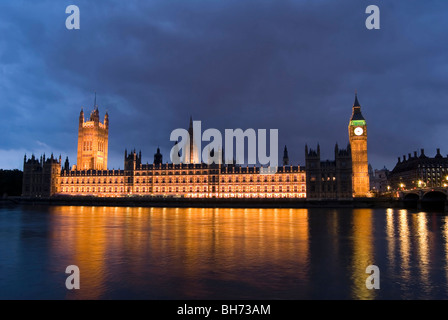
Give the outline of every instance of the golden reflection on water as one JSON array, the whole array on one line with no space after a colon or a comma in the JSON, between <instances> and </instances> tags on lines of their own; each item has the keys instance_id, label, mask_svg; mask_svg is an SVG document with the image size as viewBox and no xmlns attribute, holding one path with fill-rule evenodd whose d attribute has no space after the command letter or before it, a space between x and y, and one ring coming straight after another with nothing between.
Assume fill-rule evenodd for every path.
<instances>
[{"instance_id":1,"label":"golden reflection on water","mask_svg":"<svg viewBox=\"0 0 448 320\"><path fill-rule=\"evenodd\" d=\"M87 284L89 290L83 290L83 298L88 299L95 299L102 295L105 270L105 259L106 241L113 246L114 239L106 238L106 231L104 227L106 217L103 213L101 208L93 207L51 207L51 213L57 213L58 218L62 218L61 223L57 223L57 228L52 229L53 235L51 235L59 241L52 241L54 251L56 255L66 256L67 265L77 265L81 271L88 270L88 272L82 272L82 286Z\"/></svg>"},{"instance_id":2,"label":"golden reflection on water","mask_svg":"<svg viewBox=\"0 0 448 320\"><path fill-rule=\"evenodd\" d=\"M51 251L64 266L77 265L81 273L81 289L79 293L67 292L67 298L99 299L107 295L110 286L124 285L137 288L147 281L145 277L151 276L150 284L167 296L169 291L190 294L192 299L199 296L207 298L210 288L204 281L217 281L215 287L224 282L254 288L265 286L276 290L282 287L284 279L293 279L302 285L304 292L313 286L314 276L310 264L311 259L310 242L330 241L323 246L330 246L328 261L338 262L340 257L349 254L349 261L351 297L355 299L373 299L378 297L379 290L367 290L365 281L369 275L365 272L367 266L378 263L377 253L385 257L386 264L379 265L382 279L387 274L397 273L396 284L407 290L409 282L416 278L426 294L430 294L431 283L430 274L432 233L428 229L428 213L411 214L406 210L375 211L370 209L354 209L348 219L343 212L334 210L313 221L320 224L324 218L327 227L317 233L328 232L327 237L311 233L309 209L240 209L210 208L144 208L51 206L52 231ZM444 241L443 253L445 257L444 266L448 280L448 221L445 217L442 229ZM377 252L374 233L386 238L383 246L379 248L388 252ZM261 272L267 272L271 277L260 279L254 276ZM381 230L374 229L376 219L380 219ZM346 245L340 240L348 236L351 241ZM349 224L349 235L340 233ZM173 278L172 282L166 283L168 276Z\"/></svg>"},{"instance_id":3,"label":"golden reflection on water","mask_svg":"<svg viewBox=\"0 0 448 320\"><path fill-rule=\"evenodd\" d=\"M446 216L445 215L443 227L442 233L443 231L443 236L445 248L444 247L445 259L445 270L447 282L446 289L446 293L448 296L448 217Z\"/></svg>"},{"instance_id":4,"label":"golden reflection on water","mask_svg":"<svg viewBox=\"0 0 448 320\"><path fill-rule=\"evenodd\" d=\"M408 219L408 214L407 210L399 210L398 215L398 230L400 250L400 255L401 277L406 284L410 279L410 262L411 246L409 226Z\"/></svg>"},{"instance_id":5,"label":"golden reflection on water","mask_svg":"<svg viewBox=\"0 0 448 320\"><path fill-rule=\"evenodd\" d=\"M353 298L365 300L375 298L375 290L370 290L366 288L366 280L369 275L366 271L367 266L375 264L373 258L372 235L372 209L356 209L353 213L353 272L352 276L353 282Z\"/></svg>"},{"instance_id":6,"label":"golden reflection on water","mask_svg":"<svg viewBox=\"0 0 448 320\"><path fill-rule=\"evenodd\" d=\"M161 279L168 272L174 277L182 279L197 279L210 273L218 274L220 281L235 281L241 278L240 272L256 272L265 264L271 265L272 268L290 266L289 272L303 281L307 281L309 253L308 228L308 211L304 209L270 209L158 208L85 207L61 206L51 208L52 217L54 228L52 232L52 250L67 265L75 264L80 268L82 293L76 297L84 299L97 299L103 296L108 275L117 272L134 275L125 280L130 285L133 281L138 285L138 279L148 271L143 269L150 267L152 274ZM176 285L178 291L199 293L204 289L201 281L179 281ZM258 283L249 283L256 287Z\"/></svg>"},{"instance_id":7,"label":"golden reflection on water","mask_svg":"<svg viewBox=\"0 0 448 320\"><path fill-rule=\"evenodd\" d=\"M413 228L415 231L417 239L417 253L419 258L418 261L418 267L420 278L421 283L426 294L428 294L427 290L429 290L429 271L430 267L429 262L429 249L428 251L429 241L427 225L427 217L425 212L421 212L413 215Z\"/></svg>"},{"instance_id":8,"label":"golden reflection on water","mask_svg":"<svg viewBox=\"0 0 448 320\"><path fill-rule=\"evenodd\" d=\"M387 259L389 265L388 273L396 275L395 282L405 294L401 297L405 299L414 295L410 291L412 287L417 286L419 287L417 296L427 297L431 296L432 285L430 277L431 263L435 257L431 257L431 250L435 250L435 242L433 233L428 230L428 213L424 212L412 213L406 210L401 210L395 211L388 208L386 219L386 230L388 246ZM448 242L445 242L446 246L446 254L448 262ZM397 256L396 247L397 241L399 245L399 251ZM445 234L448 234L448 228L445 223ZM448 264L445 264L445 269L448 270ZM448 272L445 276L448 277Z\"/></svg>"},{"instance_id":9,"label":"golden reflection on water","mask_svg":"<svg viewBox=\"0 0 448 320\"><path fill-rule=\"evenodd\" d=\"M395 266L396 252L395 250L396 246L395 228L394 215L394 210L390 208L386 210L386 225L387 247L387 251L388 269L389 273L392 272Z\"/></svg>"}]
</instances>

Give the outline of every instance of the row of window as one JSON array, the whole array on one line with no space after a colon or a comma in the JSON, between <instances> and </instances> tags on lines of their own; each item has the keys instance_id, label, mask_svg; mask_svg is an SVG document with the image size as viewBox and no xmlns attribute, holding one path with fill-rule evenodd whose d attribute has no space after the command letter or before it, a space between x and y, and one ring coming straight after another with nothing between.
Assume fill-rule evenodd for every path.
<instances>
[{"instance_id":1,"label":"row of window","mask_svg":"<svg viewBox=\"0 0 448 320\"><path fill-rule=\"evenodd\" d=\"M273 187L261 187L259 186L255 187L251 187L221 187L219 190L222 192L301 192L305 194L306 190L305 186L300 187L300 188L296 186L292 187L283 187L281 186L277 187L271 186ZM109 193L123 193L125 189L124 187L62 187L60 192L82 192L93 193L97 192L102 193L102 192ZM154 193L163 192L184 192L214 192L217 190L212 190L206 186L201 187L154 187ZM141 187L142 188L136 187L135 190L136 193L140 193L151 192L151 188ZM131 192L131 188L127 187L127 192Z\"/></svg>"},{"instance_id":2,"label":"row of window","mask_svg":"<svg viewBox=\"0 0 448 320\"><path fill-rule=\"evenodd\" d=\"M102 183L106 184L107 183L111 184L112 183L122 183L124 182L123 178L119 179L115 178L117 179L108 178L110 179L105 178L103 179L100 178L96 179L93 178L91 181L88 177L85 181L85 179L81 179L81 181L78 177L78 179L76 179L76 184L78 184L81 182L82 184L87 183L91 183L93 184L98 183ZM61 184L74 184L75 182L75 180L73 179L61 179Z\"/></svg>"},{"instance_id":3,"label":"row of window","mask_svg":"<svg viewBox=\"0 0 448 320\"><path fill-rule=\"evenodd\" d=\"M438 164L430 164L424 165L426 164L420 165L419 163L418 167L421 168L419 167L426 168L424 167L431 168L442 168L443 171L445 168L444 166L446 166L446 163L443 167L442 165Z\"/></svg>"},{"instance_id":4,"label":"row of window","mask_svg":"<svg viewBox=\"0 0 448 320\"><path fill-rule=\"evenodd\" d=\"M258 177L255 178L251 176L247 178L244 176L222 177L221 180L222 183L231 182L239 183L243 182L281 182L279 181L288 182L299 182L296 176L291 181L289 176L281 178L277 176L268 176ZM170 178L160 178L160 179L156 177L154 180L155 183L199 183L208 183L208 177ZM91 184L100 183L108 184L115 183L123 183L125 179L111 178L101 178L95 179L95 178L80 179L76 179L76 185L80 183L93 183ZM147 179L143 178L141 179L137 178L135 183L152 183L152 178ZM61 180L61 184L74 184L75 180L66 178ZM300 180L301 182L305 182L304 175ZM131 181L129 178L129 184ZM214 182L214 179L211 180Z\"/></svg>"},{"instance_id":5,"label":"row of window","mask_svg":"<svg viewBox=\"0 0 448 320\"><path fill-rule=\"evenodd\" d=\"M160 171L154 171L154 175L205 175L214 174L214 172L210 172L206 170L202 171L176 171L166 170L162 170ZM261 174L254 172L221 172L221 175L261 175ZM296 176L299 175L304 176L304 172L300 173L293 173L288 172L284 173L280 173L281 176L292 175ZM138 172L138 171L134 174L137 176L141 176L152 175L151 172Z\"/></svg>"}]
</instances>

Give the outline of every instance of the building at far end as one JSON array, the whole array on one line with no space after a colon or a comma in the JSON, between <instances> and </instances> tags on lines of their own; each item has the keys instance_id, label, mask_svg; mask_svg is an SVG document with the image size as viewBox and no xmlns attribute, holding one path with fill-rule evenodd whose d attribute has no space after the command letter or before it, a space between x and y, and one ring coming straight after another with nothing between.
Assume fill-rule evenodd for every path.
<instances>
[{"instance_id":1,"label":"building at far end","mask_svg":"<svg viewBox=\"0 0 448 320\"><path fill-rule=\"evenodd\" d=\"M398 157L398 160L394 168L389 175L389 182L391 190L406 190L420 188L425 188L448 187L448 155L445 157L441 155L439 147L434 157L429 157L425 155L424 149L421 149L420 155L418 155L416 150L412 156L409 152L408 157L404 156L402 158Z\"/></svg>"},{"instance_id":2,"label":"building at far end","mask_svg":"<svg viewBox=\"0 0 448 320\"><path fill-rule=\"evenodd\" d=\"M370 187L371 190L373 194L379 195L390 191L389 178L390 171L385 167L382 169L374 169L369 165Z\"/></svg>"}]
</instances>

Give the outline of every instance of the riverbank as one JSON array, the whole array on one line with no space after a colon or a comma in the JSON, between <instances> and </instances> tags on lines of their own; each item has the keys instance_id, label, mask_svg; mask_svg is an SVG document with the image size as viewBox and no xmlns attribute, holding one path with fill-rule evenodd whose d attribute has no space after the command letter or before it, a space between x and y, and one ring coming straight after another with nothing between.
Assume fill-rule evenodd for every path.
<instances>
[{"instance_id":1,"label":"riverbank","mask_svg":"<svg viewBox=\"0 0 448 320\"><path fill-rule=\"evenodd\" d=\"M0 199L0 204L52 205L79 206L147 207L197 207L202 208L206 207L235 208L312 208L316 207L333 208L404 208L405 204L401 200L389 198L357 198L346 200L320 200L277 198L270 199L238 198L227 199L221 198L185 198L163 197L132 197L110 198L86 197L65 197L33 198L11 197L10 198Z\"/></svg>"}]
</instances>

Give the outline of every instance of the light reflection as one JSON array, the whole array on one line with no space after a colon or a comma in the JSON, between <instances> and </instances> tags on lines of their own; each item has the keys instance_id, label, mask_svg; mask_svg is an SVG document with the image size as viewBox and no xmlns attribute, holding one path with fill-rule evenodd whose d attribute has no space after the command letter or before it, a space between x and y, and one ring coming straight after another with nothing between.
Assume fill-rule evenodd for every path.
<instances>
[{"instance_id":1,"label":"light reflection","mask_svg":"<svg viewBox=\"0 0 448 320\"><path fill-rule=\"evenodd\" d=\"M353 298L356 299L365 300L374 299L376 293L375 290L370 290L366 288L366 280L368 276L366 272L367 266L374 264L372 241L372 209L356 209L353 213L353 271L352 275L353 287Z\"/></svg>"},{"instance_id":2,"label":"light reflection","mask_svg":"<svg viewBox=\"0 0 448 320\"><path fill-rule=\"evenodd\" d=\"M391 273L395 266L396 252L395 250L396 246L395 230L394 217L394 210L389 208L386 212L386 225L387 245L387 249L388 247L387 254L389 273L390 271Z\"/></svg>"},{"instance_id":3,"label":"light reflection","mask_svg":"<svg viewBox=\"0 0 448 320\"><path fill-rule=\"evenodd\" d=\"M257 287L256 275L266 268L284 273L286 278L293 277L305 285L309 280L311 255L310 251L309 214L308 209L231 209L159 208L71 207L51 207L52 225L52 251L64 268L71 264L79 265L82 275L82 286L87 289L76 295L84 299L98 299L107 295L109 282L124 282L140 286L147 281L146 285L161 289L161 296L174 286L167 279L183 279L175 282L176 289L191 298L205 296L210 289L205 282L196 280L218 277L223 283L239 281L248 286ZM351 294L354 299L375 299L380 292L373 290L368 290L365 285L367 266L379 260L374 254L383 255L389 275L397 276L396 285L404 292L417 283L424 296L431 295L431 268L433 235L428 229L428 215L422 212L411 215L405 210L394 211L388 208L384 219L376 220L386 222L381 227L381 234L387 236L381 251L373 247L375 213L370 209L356 209L348 220L352 229L350 246L340 240L346 223L340 211L329 212L325 217L327 243L323 243L321 248L330 248L327 259L336 263L342 255L348 254L351 261L350 270ZM444 258L446 277L448 283L448 219L443 226L444 246L441 253ZM264 279L272 289L285 283L274 279ZM122 279L115 279L115 275L127 275ZM68 292L68 298L76 294Z\"/></svg>"},{"instance_id":4,"label":"light reflection","mask_svg":"<svg viewBox=\"0 0 448 320\"><path fill-rule=\"evenodd\" d=\"M82 285L87 284L89 290L83 290L83 299L98 299L102 294L104 290L103 286L105 271L105 255L106 231L103 227L106 222L106 216L101 213L99 208L92 207L89 214L84 214L84 208L80 208L81 215L77 214L78 210L74 207L50 207L50 211L56 219L55 224L59 228L54 228L53 235L58 240L52 241L53 249L56 255L64 257L65 264L59 268L65 267L69 265L77 265L82 273ZM68 291L68 297L72 292Z\"/></svg>"},{"instance_id":5,"label":"light reflection","mask_svg":"<svg viewBox=\"0 0 448 320\"><path fill-rule=\"evenodd\" d=\"M399 222L398 228L399 232L400 254L400 261L401 269L400 274L405 284L411 280L410 275L410 255L411 249L410 234L408 220L408 214L407 210L399 210L398 218Z\"/></svg>"},{"instance_id":6,"label":"light reflection","mask_svg":"<svg viewBox=\"0 0 448 320\"><path fill-rule=\"evenodd\" d=\"M428 294L429 286L429 262L428 237L427 220L426 213L421 212L416 215L413 215L413 224L417 226L416 230L417 236L418 270L419 268L420 279L426 294Z\"/></svg>"},{"instance_id":7,"label":"light reflection","mask_svg":"<svg viewBox=\"0 0 448 320\"><path fill-rule=\"evenodd\" d=\"M448 216L445 216L444 218L443 231L443 236L445 248L444 247L445 259L445 267L446 287L446 293L448 296Z\"/></svg>"},{"instance_id":8,"label":"light reflection","mask_svg":"<svg viewBox=\"0 0 448 320\"><path fill-rule=\"evenodd\" d=\"M238 279L254 287L258 286L255 275L259 273L263 265L269 265L276 270L284 270L286 276L306 282L308 278L309 248L308 209L249 209L135 208L117 208L91 207L86 214L83 207L52 207L51 212L55 227L52 231L54 254L61 257L64 265L76 264L81 269L83 290L76 293L70 291L68 296L85 299L101 299L108 291L108 281L138 286L148 280L151 287L162 288L160 294L169 289L165 282L167 278L183 279L175 283L177 290L195 296L207 289L206 285L198 279L211 272L219 276L220 281L234 281ZM274 288L285 284L272 279L262 279ZM114 275L124 275L125 278L114 278ZM148 273L153 277L145 280Z\"/></svg>"}]
</instances>

